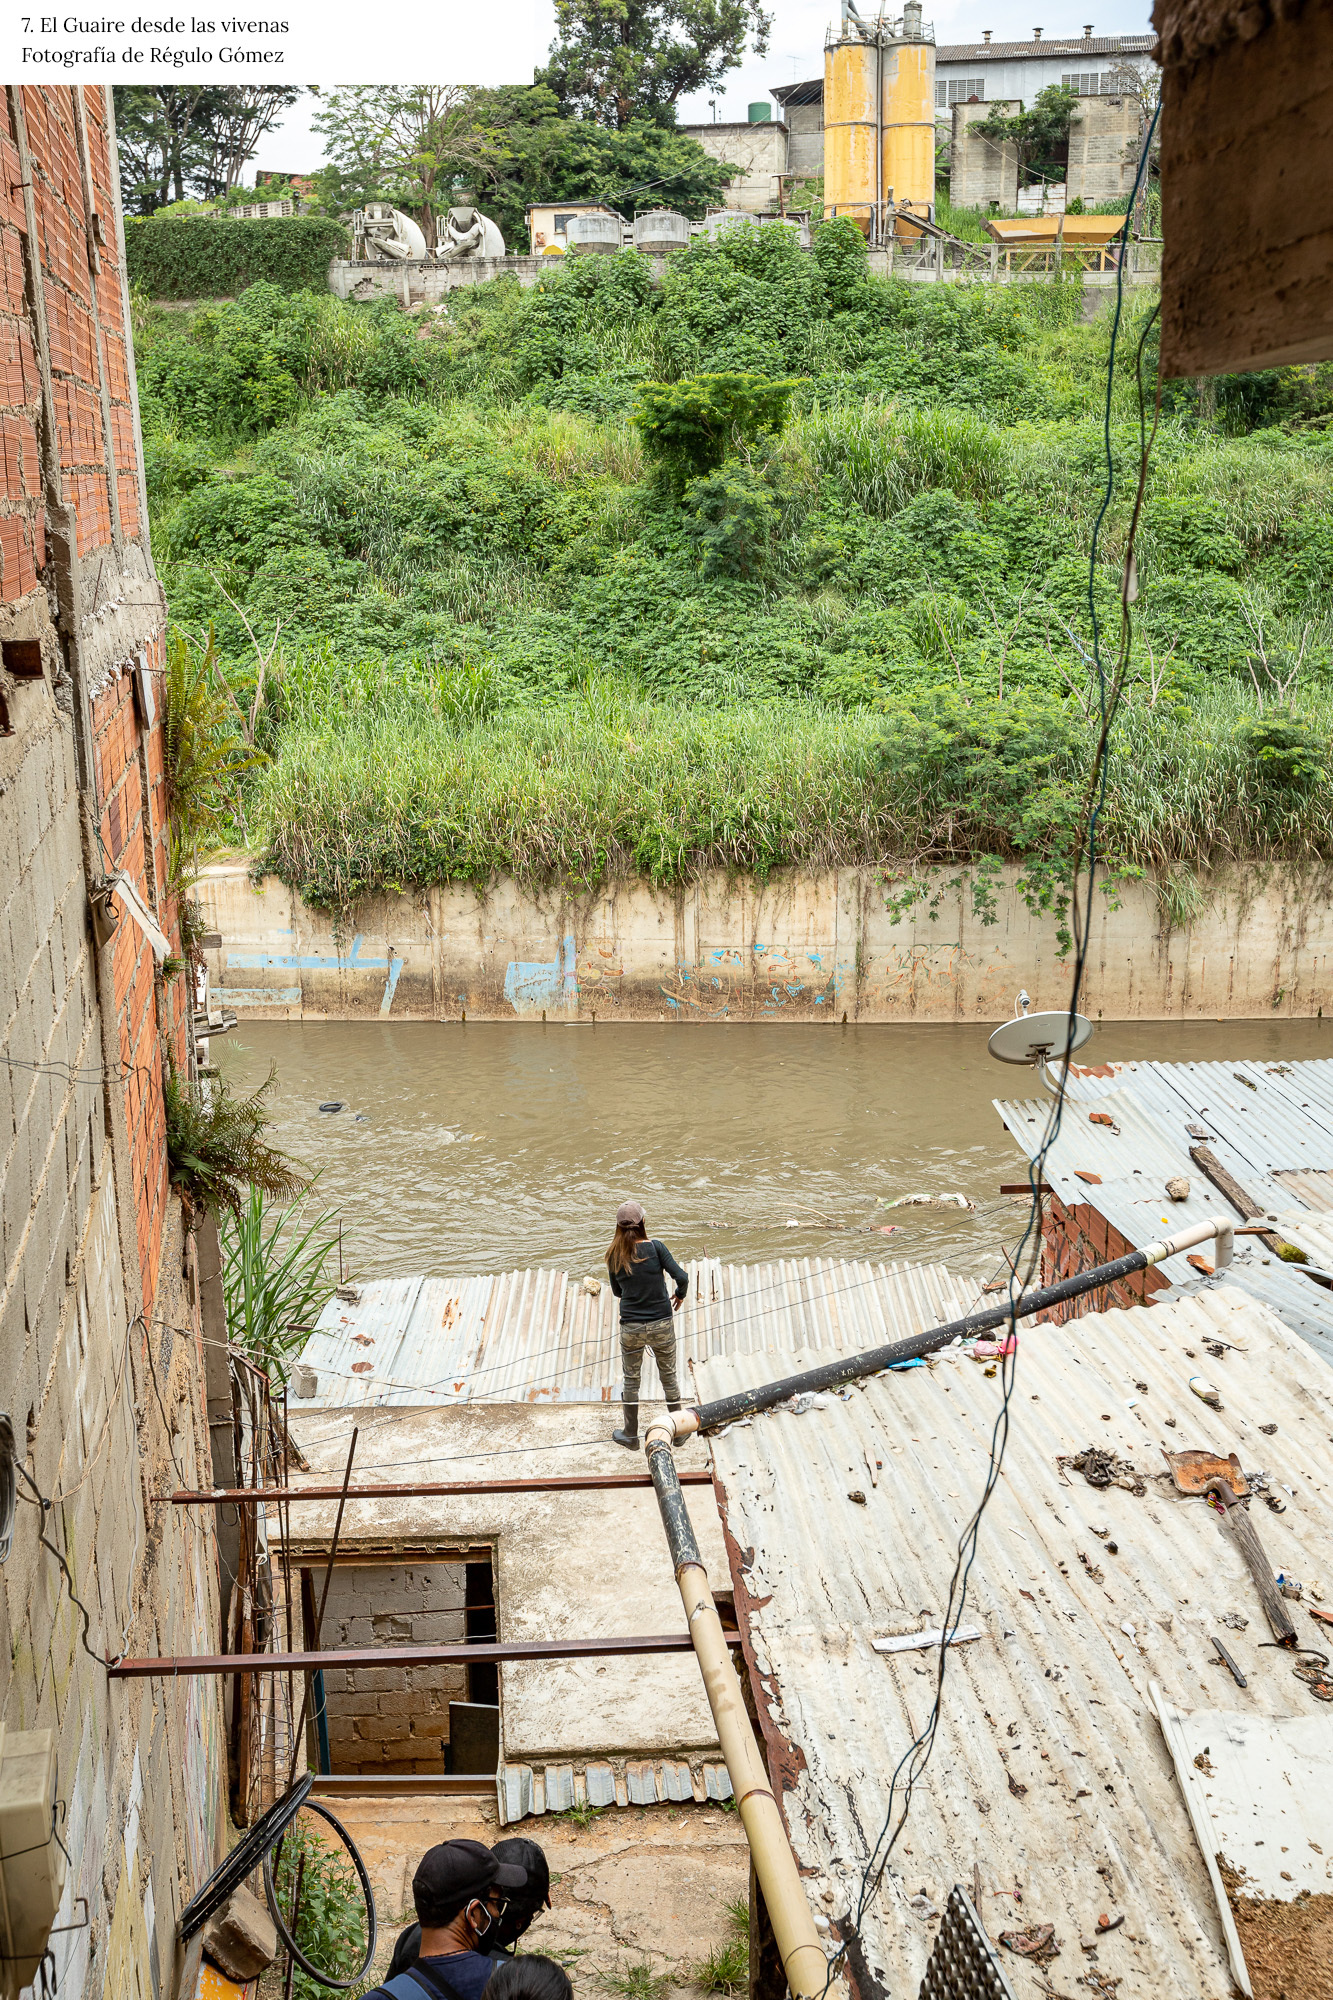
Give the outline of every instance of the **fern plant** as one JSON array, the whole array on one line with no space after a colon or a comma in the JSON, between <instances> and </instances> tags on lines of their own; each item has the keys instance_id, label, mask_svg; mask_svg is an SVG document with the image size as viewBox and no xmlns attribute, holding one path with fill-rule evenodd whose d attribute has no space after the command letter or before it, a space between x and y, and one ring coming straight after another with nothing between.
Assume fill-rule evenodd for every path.
<instances>
[{"instance_id":1,"label":"fern plant","mask_svg":"<svg viewBox=\"0 0 1333 2000\"><path fill-rule=\"evenodd\" d=\"M247 1097L237 1099L224 1079L212 1072L197 1086L183 1079L169 1060L164 1086L168 1155L172 1182L181 1192L189 1213L202 1209L239 1216L247 1190L290 1201L311 1184L295 1162L263 1141L268 1120L264 1098L276 1080L276 1064L263 1084Z\"/></svg>"}]
</instances>

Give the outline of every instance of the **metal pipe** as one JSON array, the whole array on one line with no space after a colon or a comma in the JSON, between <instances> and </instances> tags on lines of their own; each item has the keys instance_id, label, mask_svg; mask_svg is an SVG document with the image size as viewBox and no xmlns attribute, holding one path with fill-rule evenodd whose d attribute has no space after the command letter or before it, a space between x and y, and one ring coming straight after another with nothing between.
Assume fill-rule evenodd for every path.
<instances>
[{"instance_id":1,"label":"metal pipe","mask_svg":"<svg viewBox=\"0 0 1333 2000\"><path fill-rule=\"evenodd\" d=\"M793 2000L816 2000L828 1990L828 1967L779 1807L752 1727L729 1647L737 1641L724 1634L671 1453L678 1419L669 1413L650 1422L645 1434L645 1448L690 1633L737 1804Z\"/></svg>"},{"instance_id":2,"label":"metal pipe","mask_svg":"<svg viewBox=\"0 0 1333 2000\"><path fill-rule=\"evenodd\" d=\"M376 1647L334 1650L124 1658L107 1669L113 1678L155 1678L208 1677L389 1667L460 1665L664 1654L691 1650L691 1638L684 1633L569 1640L452 1643L429 1646ZM738 1632L723 1635L728 1646L740 1645Z\"/></svg>"},{"instance_id":3,"label":"metal pipe","mask_svg":"<svg viewBox=\"0 0 1333 2000\"><path fill-rule=\"evenodd\" d=\"M798 1394L831 1388L875 1374L895 1364L934 1352L960 1337L968 1337L1035 1314L1150 1267L1206 1241L1217 1239L1216 1269L1231 1263L1233 1244L1233 1219L1219 1216L1191 1226L1167 1238L1049 1286L1030 1289L1015 1299L881 1347L853 1354L811 1370L679 1412L676 1416L675 1435L679 1439L697 1432L707 1433L755 1412L772 1408Z\"/></svg>"},{"instance_id":4,"label":"metal pipe","mask_svg":"<svg viewBox=\"0 0 1333 2000\"><path fill-rule=\"evenodd\" d=\"M392 1497L462 1496L555 1491L596 1491L652 1487L648 1473L601 1474L501 1480L372 1484L346 1488L346 1501L386 1499ZM342 1485L322 1485L305 1487L184 1489L157 1497L177 1506L260 1504L286 1504L291 1501L339 1500L345 1495ZM682 1484L711 1484L711 1474L705 1470L688 1470L678 1475Z\"/></svg>"}]
</instances>

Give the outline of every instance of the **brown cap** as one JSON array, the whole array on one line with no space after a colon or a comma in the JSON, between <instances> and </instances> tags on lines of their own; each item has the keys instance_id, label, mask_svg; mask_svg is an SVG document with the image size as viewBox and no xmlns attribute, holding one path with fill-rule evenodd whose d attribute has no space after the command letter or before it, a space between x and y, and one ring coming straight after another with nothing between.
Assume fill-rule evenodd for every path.
<instances>
[{"instance_id":1,"label":"brown cap","mask_svg":"<svg viewBox=\"0 0 1333 2000\"><path fill-rule=\"evenodd\" d=\"M631 1199L622 1203L617 1210L616 1219L618 1225L626 1226L641 1224L645 1221L645 1211L638 1201Z\"/></svg>"}]
</instances>

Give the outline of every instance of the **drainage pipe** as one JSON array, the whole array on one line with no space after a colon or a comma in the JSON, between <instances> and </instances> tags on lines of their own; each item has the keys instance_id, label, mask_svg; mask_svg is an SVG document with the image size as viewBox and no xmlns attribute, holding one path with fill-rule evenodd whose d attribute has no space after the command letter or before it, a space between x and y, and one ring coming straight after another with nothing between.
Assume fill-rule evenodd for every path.
<instances>
[{"instance_id":1,"label":"drainage pipe","mask_svg":"<svg viewBox=\"0 0 1333 2000\"><path fill-rule=\"evenodd\" d=\"M753 1862L793 2000L819 2000L828 1986L828 1966L762 1754L756 1740L678 1479L671 1448L685 1412L655 1418L645 1430L645 1449L690 1633Z\"/></svg>"},{"instance_id":2,"label":"drainage pipe","mask_svg":"<svg viewBox=\"0 0 1333 2000\"><path fill-rule=\"evenodd\" d=\"M1216 1239L1214 1269L1230 1265L1233 1249L1233 1218L1218 1216L1190 1226L1167 1238L1049 1286L1034 1288L987 1309L875 1349L849 1354L823 1366L676 1413L675 1437L712 1432L729 1423L787 1401L795 1394L824 1390L872 1375L898 1363L928 1355L960 1337L969 1337L1040 1312L1151 1267L1204 1242Z\"/></svg>"}]
</instances>

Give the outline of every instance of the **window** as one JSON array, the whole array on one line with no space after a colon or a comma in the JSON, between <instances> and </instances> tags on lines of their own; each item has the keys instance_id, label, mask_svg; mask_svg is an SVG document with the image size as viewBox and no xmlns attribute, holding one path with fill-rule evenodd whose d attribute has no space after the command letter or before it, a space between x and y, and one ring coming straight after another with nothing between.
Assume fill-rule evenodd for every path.
<instances>
[{"instance_id":1,"label":"window","mask_svg":"<svg viewBox=\"0 0 1333 2000\"><path fill-rule=\"evenodd\" d=\"M959 102L966 102L974 97L983 102L985 98L985 78L965 78L936 82L936 107L947 107Z\"/></svg>"},{"instance_id":2,"label":"window","mask_svg":"<svg viewBox=\"0 0 1333 2000\"><path fill-rule=\"evenodd\" d=\"M558 235L565 235L570 222L578 218L578 214L574 212L563 212L557 211L554 215L554 229Z\"/></svg>"},{"instance_id":3,"label":"window","mask_svg":"<svg viewBox=\"0 0 1333 2000\"><path fill-rule=\"evenodd\" d=\"M1103 93L1103 76L1099 73L1077 73L1062 75L1061 86L1080 96L1095 96ZM1108 77L1106 86L1110 87L1111 81Z\"/></svg>"}]
</instances>

